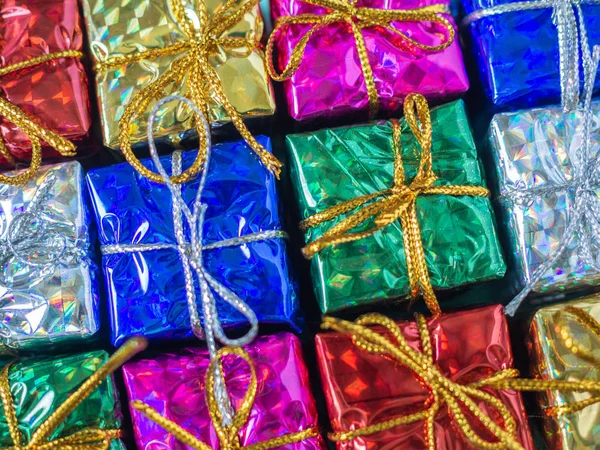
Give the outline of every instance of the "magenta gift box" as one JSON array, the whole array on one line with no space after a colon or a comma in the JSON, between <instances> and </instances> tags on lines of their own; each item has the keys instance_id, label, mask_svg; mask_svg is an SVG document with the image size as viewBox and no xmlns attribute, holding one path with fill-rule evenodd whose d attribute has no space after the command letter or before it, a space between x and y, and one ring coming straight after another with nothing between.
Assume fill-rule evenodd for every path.
<instances>
[{"instance_id":1,"label":"magenta gift box","mask_svg":"<svg viewBox=\"0 0 600 450\"><path fill-rule=\"evenodd\" d=\"M299 340L291 333L280 333L273 335L261 337L245 348L255 364L258 386L253 407L246 423L239 435L241 445L246 446L287 434L318 426L316 407L311 391ZM177 353L163 353L152 359L143 359L127 363L123 368L124 380L130 403L138 399L153 408L161 415L174 422L193 434L200 440L215 449L219 449L219 442L210 418L205 396L205 376L210 362L207 349L187 348ZM141 450L186 450L191 448L178 441L166 431L130 407L137 448ZM223 360L223 372L234 410L238 410L249 384L250 370L244 359L234 356L226 356ZM285 450L326 450L322 438L316 437L284 446Z\"/></svg>"},{"instance_id":2,"label":"magenta gift box","mask_svg":"<svg viewBox=\"0 0 600 450\"><path fill-rule=\"evenodd\" d=\"M349 23L335 22L320 29L310 38L300 67L291 78L283 82L287 100L289 114L298 121L320 118L335 118L350 115L359 119L367 118L369 109L369 99L354 36ZM450 46L439 52L426 51L409 44L405 40L382 27L365 27L362 31L380 102L379 111L381 116L388 116L401 109L405 96L412 92L418 92L434 103L455 99L468 90L469 85L458 40L458 33ZM419 22L391 22L391 24L411 39L426 45L439 45L445 32L441 25L423 21ZM290 25L273 38L277 55L276 68L281 70L289 60L292 50L313 25ZM272 0L271 7L274 22L280 17L304 14L325 14L329 12L326 8L318 7L301 0ZM439 4L434 0L358 0L355 6L383 9L410 9ZM453 23L451 15L443 15Z\"/></svg>"}]
</instances>

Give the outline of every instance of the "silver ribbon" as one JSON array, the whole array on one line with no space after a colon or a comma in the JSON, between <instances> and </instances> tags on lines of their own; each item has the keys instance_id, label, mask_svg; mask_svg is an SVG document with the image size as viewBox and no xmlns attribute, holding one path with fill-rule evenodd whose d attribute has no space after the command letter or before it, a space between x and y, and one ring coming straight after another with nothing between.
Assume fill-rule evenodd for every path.
<instances>
[{"instance_id":1,"label":"silver ribbon","mask_svg":"<svg viewBox=\"0 0 600 450\"><path fill-rule=\"evenodd\" d=\"M36 271L36 276L42 278L48 277L61 267L68 267L74 264L86 264L86 252L81 246L75 232L71 233L65 233L64 224L51 219L45 205L50 195L51 190L56 182L56 177L53 172L49 172L45 177L27 206L23 212L15 214L6 231L6 235L0 243L0 284L9 287L12 283L8 280L7 269L12 262L24 265Z\"/></svg>"},{"instance_id":2,"label":"silver ribbon","mask_svg":"<svg viewBox=\"0 0 600 450\"><path fill-rule=\"evenodd\" d=\"M482 18L500 15L507 13L551 8L553 22L557 29L559 45L559 55L561 94L561 105L565 111L574 111L580 102L580 85L579 70L581 61L584 72L584 79L588 80L594 76L586 29L584 24L581 6L582 2L586 4L600 4L600 0L536 0L503 4L473 12L463 19L462 25L465 26ZM579 29L577 25L577 17L579 17ZM580 52L582 57L580 62Z\"/></svg>"},{"instance_id":3,"label":"silver ribbon","mask_svg":"<svg viewBox=\"0 0 600 450\"><path fill-rule=\"evenodd\" d=\"M576 156L580 163L575 165L575 173L571 182L563 185L511 191L505 195L511 200L518 202L530 202L541 196L569 189L573 189L575 193L574 205L570 212L571 217L556 248L545 262L536 269L523 289L506 307L506 314L513 316L523 301L535 286L556 263L576 238L576 246L578 255L584 263L592 269L600 273L600 250L594 242L600 234L600 210L598 206L598 199L594 191L600 184L599 174L600 166L600 154L592 154L590 134L594 117L592 106L592 95L596 72L600 62L600 46L596 46L592 55L587 47L583 49L591 60L591 71L585 81L584 92L584 101L582 114L583 120L583 144Z\"/></svg>"},{"instance_id":4,"label":"silver ribbon","mask_svg":"<svg viewBox=\"0 0 600 450\"><path fill-rule=\"evenodd\" d=\"M158 172L162 177L172 196L172 210L174 229L177 244L119 244L102 246L103 255L143 252L170 249L177 250L183 267L187 302L193 332L198 338L206 340L211 360L217 355L217 341L227 346L244 346L250 344L258 334L258 320L252 309L236 294L214 278L206 269L203 263L203 251L242 245L255 242L288 237L282 230L272 230L244 235L240 237L224 240L203 246L203 237L204 221L207 205L202 203L202 194L205 186L210 159L210 127L202 111L192 102L184 97L174 95L163 98L156 103L148 120L148 141L151 155ZM182 199L181 186L173 184L159 158L152 132L158 112L163 105L172 101L184 102L196 113L196 117L202 122L208 147L203 169L194 203L191 210ZM221 326L213 290L219 298L232 306L244 316L250 325L249 331L240 338L233 339L226 336ZM215 395L223 420L223 426L231 425L233 414L230 400L220 372L220 364L215 364ZM204 319L204 332L203 332L196 301L194 274L200 286L202 308ZM172 157L172 170L174 176L181 173L181 152L175 152ZM190 241L185 238L183 225L184 219L190 231Z\"/></svg>"}]
</instances>

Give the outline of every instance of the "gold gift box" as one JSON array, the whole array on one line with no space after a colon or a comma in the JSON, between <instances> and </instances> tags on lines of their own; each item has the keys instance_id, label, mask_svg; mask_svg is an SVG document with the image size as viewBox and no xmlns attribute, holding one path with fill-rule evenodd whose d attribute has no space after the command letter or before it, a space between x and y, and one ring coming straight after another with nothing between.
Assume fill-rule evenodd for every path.
<instances>
[{"instance_id":1,"label":"gold gift box","mask_svg":"<svg viewBox=\"0 0 600 450\"><path fill-rule=\"evenodd\" d=\"M105 62L107 57L163 48L183 41L188 38L174 17L171 0L83 0L84 13L90 48L94 64ZM275 105L271 84L266 71L263 51L258 47L251 51L217 49L210 59L210 63L215 69L229 101L244 118L274 115ZM113 148L118 148L118 123L126 106L137 92L164 74L181 55L164 55L95 73L104 145ZM158 137L167 136L176 138L194 127L193 115L188 106L171 102L164 106L157 117L154 134ZM263 22L257 5L252 11L246 14L242 20L229 30L226 37L246 38L260 41L263 33ZM146 141L146 128L147 118L152 108L151 104L144 115L137 120L132 128L131 140L133 144ZM208 110L210 122L219 124L228 122L229 118L220 104L210 100ZM221 0L206 0L206 6L210 17L223 6ZM186 96L187 91L187 78L175 92L164 93ZM191 11L197 11L199 0L190 0Z\"/></svg>"},{"instance_id":2,"label":"gold gift box","mask_svg":"<svg viewBox=\"0 0 600 450\"><path fill-rule=\"evenodd\" d=\"M529 348L533 375L544 380L565 380L574 381L587 380L600 381L600 294L595 294L571 302L545 307L536 312L531 324ZM600 449L600 403L595 403L578 412L568 414L558 417L547 416L544 421L545 434L549 447L554 450L581 450ZM591 394L553 391L549 391L538 395L542 409L569 404L589 398Z\"/></svg>"}]
</instances>

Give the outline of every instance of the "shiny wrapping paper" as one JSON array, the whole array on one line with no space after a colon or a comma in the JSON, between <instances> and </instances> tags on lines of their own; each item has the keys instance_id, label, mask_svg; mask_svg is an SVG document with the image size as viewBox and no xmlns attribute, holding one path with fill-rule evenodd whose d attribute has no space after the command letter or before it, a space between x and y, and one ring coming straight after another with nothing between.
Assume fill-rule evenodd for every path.
<instances>
[{"instance_id":1,"label":"shiny wrapping paper","mask_svg":"<svg viewBox=\"0 0 600 450\"><path fill-rule=\"evenodd\" d=\"M10 370L9 379L19 428L26 444L37 429L72 393L108 359L108 354L103 351L93 351L85 353L48 359L31 359L16 363ZM112 378L108 378L83 401L56 429L49 437L50 440L66 436L89 427L98 427L104 429L120 429L122 419L116 387ZM6 420L4 410L0 408L0 448L11 448L12 442ZM110 450L125 450L124 444L119 440L113 440L110 446Z\"/></svg>"},{"instance_id":2,"label":"shiny wrapping paper","mask_svg":"<svg viewBox=\"0 0 600 450\"><path fill-rule=\"evenodd\" d=\"M47 233L57 232L70 242L74 242L87 256L84 260L58 265L51 274L44 274L42 270L23 263L14 255L4 261L0 268L3 272L0 278L0 330L1 342L0 351L10 349L38 350L50 346L59 346L89 338L99 330L100 324L97 285L97 267L90 252L91 242L90 220L84 183L83 169L77 161L43 167L39 172L38 177L23 187L0 185L0 246L6 246L8 233L12 221L28 207L39 188L50 172L57 178L40 214ZM28 258L41 262L43 257L38 254L30 254ZM18 250L20 239L15 241Z\"/></svg>"},{"instance_id":3,"label":"shiny wrapping paper","mask_svg":"<svg viewBox=\"0 0 600 450\"><path fill-rule=\"evenodd\" d=\"M261 337L246 348L256 367L258 387L255 400L246 425L239 433L241 446L250 445L280 436L318 426L316 406L310 388L307 370L304 363L299 339L289 333L279 333L274 335ZM167 353L158 355L155 359L145 359L125 364L123 370L126 388L130 401L140 400L156 410L162 416L173 421L213 448L218 450L219 442L210 418L205 396L205 379L210 360L207 349L187 348L176 354ZM178 441L166 431L132 408L131 412L137 448L141 450L187 450L191 448ZM234 411L239 407L246 392L250 378L250 370L242 358L225 357L223 364L223 373ZM278 448L290 450L326 450L320 436Z\"/></svg>"},{"instance_id":4,"label":"shiny wrapping paper","mask_svg":"<svg viewBox=\"0 0 600 450\"><path fill-rule=\"evenodd\" d=\"M192 336L186 298L182 265L177 249L162 250L103 256L103 266L107 287L113 344L118 345L128 336L143 335L149 338L174 339ZM256 232L281 229L281 220L274 176L263 166L243 141L213 146L208 176L202 199L208 206L205 218L203 244L207 244ZM96 214L101 245L113 244L177 243L174 233L171 195L166 187L149 181L127 164L89 171L87 180ZM284 239L272 239L236 246L204 251L204 266L209 273L239 296L253 309L261 323L285 324L299 330L299 308L295 282L293 282ZM224 327L244 326L247 322L240 313L216 295L221 321ZM200 181L199 177L183 186L182 195L188 207L192 207ZM195 151L182 154L184 170L196 159ZM162 159L168 174L171 170L171 156ZM259 136L258 141L270 149L270 139ZM154 170L152 160L145 160L144 164ZM186 226L186 235L189 240L189 231Z\"/></svg>"},{"instance_id":5,"label":"shiny wrapping paper","mask_svg":"<svg viewBox=\"0 0 600 450\"><path fill-rule=\"evenodd\" d=\"M391 187L393 183L393 167L392 130L388 121L359 126L331 129L287 136L287 144L291 155L290 168L303 219L344 201ZM480 197L454 197L442 195L418 196L416 203L427 264L434 289L447 289L504 276L505 267L496 234L494 218L489 199ZM313 258L311 268L316 294L323 313L391 298L406 297L410 292L401 226L398 221L370 237L324 249ZM433 132L433 170L439 178L435 185L484 185L484 176L468 124L462 100L431 110ZM412 181L419 164L421 151L404 119L402 125L402 158L408 182ZM342 216L330 222L310 229L305 236L307 242L314 240L346 216ZM372 219L365 226L371 225Z\"/></svg>"},{"instance_id":6,"label":"shiny wrapping paper","mask_svg":"<svg viewBox=\"0 0 600 450\"><path fill-rule=\"evenodd\" d=\"M535 270L551 256L560 241L569 222L575 197L575 188L561 189L535 196L532 202L515 200L511 191L563 186L573 180L583 137L583 117L580 112L564 113L560 107L526 110L519 112L495 114L490 127L490 142L497 173L499 200L503 213L503 220L509 243L511 267L516 284L523 286L531 280ZM583 285L594 285L600 283L600 274L582 260L578 251L578 242L575 238L556 263L533 288L534 292L543 293L577 288ZM594 116L590 136L592 154L596 154L600 148L600 103L593 103ZM595 236L592 245L600 245L600 236Z\"/></svg>"},{"instance_id":7,"label":"shiny wrapping paper","mask_svg":"<svg viewBox=\"0 0 600 450\"><path fill-rule=\"evenodd\" d=\"M399 416L419 412L431 393L410 370L394 361L380 355L366 352L355 346L351 337L337 332L319 334L316 338L317 353L331 424L334 432L359 428ZM433 350L433 359L444 375L453 381L465 384L486 378L496 372L514 366L507 323L501 306L491 306L484 308L444 315L440 318L428 320L428 324ZM424 435L424 422L418 422L408 425L402 425L386 431L358 438L353 441L337 444L338 450L380 449L423 449L428 448ZM436 448L440 450L460 450L473 448L461 437L448 414L447 407L443 406L436 416L435 427ZM488 390L506 405L517 423L519 441L528 450L533 450L527 419L521 395L513 391L500 391ZM419 332L415 322L398 322L409 345L421 351ZM470 424L477 429L477 420L472 416L467 415ZM491 417L497 417L489 407L482 406Z\"/></svg>"},{"instance_id":8,"label":"shiny wrapping paper","mask_svg":"<svg viewBox=\"0 0 600 450\"><path fill-rule=\"evenodd\" d=\"M495 110L504 110L535 107L561 103L561 93L558 35L557 28L553 21L552 6L545 9L512 12L480 19L468 25L473 53L485 95ZM583 0L581 6L591 47L600 44L600 5L588 4ZM463 5L467 14L479 10L503 4L515 3L519 0L463 0ZM600 76L594 85L600 89Z\"/></svg>"},{"instance_id":9,"label":"shiny wrapping paper","mask_svg":"<svg viewBox=\"0 0 600 450\"><path fill-rule=\"evenodd\" d=\"M83 5L92 58L97 62L102 62L109 56L161 48L180 42L187 38L172 14L169 0L149 0L136 4L119 0L84 0ZM274 115L275 104L265 65L263 52L259 48L248 54L234 50L220 49L210 60L217 72L229 101L244 118ZM101 117L104 145L114 148L118 147L118 121L123 114L125 107L137 92L166 72L179 56L167 56L146 60L96 74L97 91ZM156 119L156 136L170 136L177 139L193 127L192 113L188 106L172 103L162 107ZM261 38L263 31L263 23L258 5L255 10L247 14L241 22L230 30L231 37ZM146 122L153 105L149 105L146 115L139 118L132 136L132 143L146 140ZM228 122L229 118L219 104L214 102L210 105L209 118L212 123ZM206 0L209 15L222 6L223 0ZM187 91L187 79L177 91L169 94L185 95ZM191 5L205 0L192 0Z\"/></svg>"},{"instance_id":10,"label":"shiny wrapping paper","mask_svg":"<svg viewBox=\"0 0 600 450\"><path fill-rule=\"evenodd\" d=\"M349 115L367 118L369 107L368 93L354 37L349 24L334 23L320 29L308 42L301 65L291 79L283 82L289 113L296 120L339 117ZM401 109L403 100L409 93L417 92L434 101L454 99L468 90L469 86L458 41L453 42L447 49L437 53L428 52L407 44L399 37L381 27L367 27L362 30L380 102L380 112L387 116ZM441 26L422 21L418 22L392 22L392 26L421 43L429 45L439 45L441 32ZM301 14L323 14L328 10L310 4L303 0L272 0L271 7L274 22L281 16L293 16ZM281 33L275 43L278 54L279 67L283 68L289 59L292 51L310 26L294 25L289 33ZM355 6L385 9L409 9L450 2L430 0L357 0Z\"/></svg>"},{"instance_id":11,"label":"shiny wrapping paper","mask_svg":"<svg viewBox=\"0 0 600 450\"><path fill-rule=\"evenodd\" d=\"M40 125L76 143L88 136L91 125L86 73L80 61L73 58L64 58L0 77L0 91L3 97L17 106ZM39 0L35 1L3 0L0 11L0 34L2 38L0 66L4 67L56 52L67 50L82 50L83 37L77 0ZM0 132L10 153L19 160L28 160L31 155L31 142L19 128L2 117L0 121ZM43 147L44 157L58 157L58 153L50 147ZM0 166L10 164L0 155Z\"/></svg>"},{"instance_id":12,"label":"shiny wrapping paper","mask_svg":"<svg viewBox=\"0 0 600 450\"><path fill-rule=\"evenodd\" d=\"M598 381L600 377L600 367L595 363L575 354L572 346L576 346L576 342L564 340L567 335L592 351L595 358L600 357L600 337L581 323L566 310L573 307L582 310L595 320L600 322L600 298L597 294L566 303L544 307L536 313L531 323L529 347L532 372L536 377L547 380L591 380ZM587 450L600 448L600 405L594 404L579 412L564 415L557 418L545 417L545 434L549 447L554 450ZM548 391L538 395L543 408L581 401L590 395L555 391Z\"/></svg>"}]
</instances>

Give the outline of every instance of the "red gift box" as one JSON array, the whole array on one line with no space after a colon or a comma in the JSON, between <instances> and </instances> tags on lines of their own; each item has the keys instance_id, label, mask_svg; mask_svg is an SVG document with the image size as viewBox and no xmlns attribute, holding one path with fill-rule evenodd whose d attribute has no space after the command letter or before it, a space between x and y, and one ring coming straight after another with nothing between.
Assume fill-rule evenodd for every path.
<instances>
[{"instance_id":1,"label":"red gift box","mask_svg":"<svg viewBox=\"0 0 600 450\"><path fill-rule=\"evenodd\" d=\"M431 403L431 391L422 379L418 379L411 370L389 357L368 352L358 347L349 335L334 332L316 335L316 344L319 363L333 432L338 432L359 429L397 417L416 413L427 409ZM513 359L506 320L501 305L444 315L426 322L431 341L433 362L449 380L464 385L485 379L498 372L512 367ZM424 419L416 422L345 441L337 442L337 449L413 449L428 448ZM459 450L474 448L461 434L451 416L445 403L435 416L434 432L436 449ZM487 388L481 389L501 400L517 424L516 438L524 448L534 450L521 395L513 391L499 391ZM416 322L397 322L409 346L422 353L420 334ZM498 411L485 402L477 401L480 409L502 427L503 420ZM475 417L467 414L467 419L478 435L493 442L493 438ZM375 329L392 341L391 332Z\"/></svg>"},{"instance_id":2,"label":"red gift box","mask_svg":"<svg viewBox=\"0 0 600 450\"><path fill-rule=\"evenodd\" d=\"M31 67L13 71L0 77L2 97L20 109L29 118L39 125L75 143L87 137L91 126L87 79L83 66L78 58L66 57L41 63ZM1 63L2 68L54 53L68 50L81 51L83 37L77 0L3 0L0 15L0 36L2 36ZM31 159L31 143L24 131L5 117L0 118L0 133L10 154L17 160L25 161ZM49 146L44 145L42 155L50 159L60 157L59 153ZM17 161L10 161L0 154L0 167Z\"/></svg>"}]
</instances>

